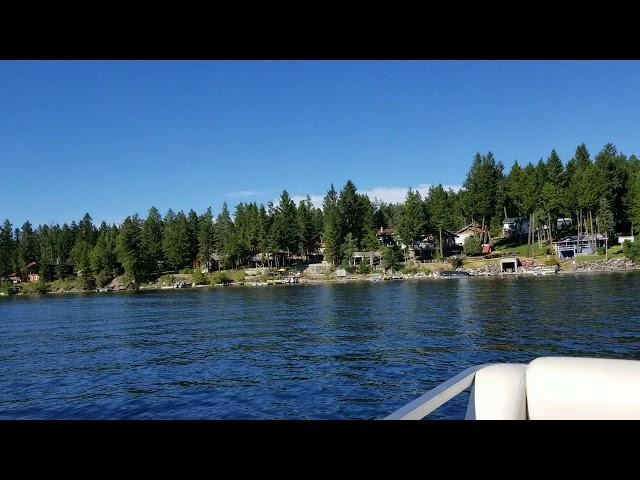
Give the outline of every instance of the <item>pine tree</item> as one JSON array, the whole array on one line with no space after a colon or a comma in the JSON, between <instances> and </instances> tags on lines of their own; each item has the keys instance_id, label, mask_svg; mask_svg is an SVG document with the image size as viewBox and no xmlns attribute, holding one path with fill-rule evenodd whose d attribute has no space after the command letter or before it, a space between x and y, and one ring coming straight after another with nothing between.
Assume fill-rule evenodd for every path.
<instances>
[{"instance_id":1,"label":"pine tree","mask_svg":"<svg viewBox=\"0 0 640 480\"><path fill-rule=\"evenodd\" d=\"M158 262L164 261L163 246L163 235L164 227L162 219L159 212L155 207L151 207L145 220L142 225L141 238L142 246L144 254L144 268L146 273L151 273L156 271L158 267Z\"/></svg>"},{"instance_id":2,"label":"pine tree","mask_svg":"<svg viewBox=\"0 0 640 480\"><path fill-rule=\"evenodd\" d=\"M436 186L430 186L425 203L428 214L430 228L433 232L437 232L438 238L438 246L440 253L440 257L444 256L443 250L442 231L449 226L452 216L450 199L448 194L440 183Z\"/></svg>"},{"instance_id":3,"label":"pine tree","mask_svg":"<svg viewBox=\"0 0 640 480\"><path fill-rule=\"evenodd\" d=\"M323 229L324 253L325 259L335 265L341 263L342 259L342 253L340 247L342 239L340 236L340 221L338 217L338 196L333 184L332 184L324 199L323 205L324 209L323 218L324 222Z\"/></svg>"},{"instance_id":4,"label":"pine tree","mask_svg":"<svg viewBox=\"0 0 640 480\"><path fill-rule=\"evenodd\" d=\"M402 208L397 228L400 236L407 249L412 249L413 245L426 230L427 223L426 210L419 191L409 188L404 204Z\"/></svg>"},{"instance_id":5,"label":"pine tree","mask_svg":"<svg viewBox=\"0 0 640 480\"><path fill-rule=\"evenodd\" d=\"M142 222L136 213L135 215L126 217L119 230L116 245L117 258L124 268L125 281L137 283L142 279L144 268L141 234L142 226Z\"/></svg>"},{"instance_id":6,"label":"pine tree","mask_svg":"<svg viewBox=\"0 0 640 480\"><path fill-rule=\"evenodd\" d=\"M6 218L0 230L0 277L6 277L12 273L13 273L13 261L15 248L15 244L13 234L13 228L11 222Z\"/></svg>"},{"instance_id":7,"label":"pine tree","mask_svg":"<svg viewBox=\"0 0 640 480\"><path fill-rule=\"evenodd\" d=\"M198 246L199 244L198 255L201 265L210 268L211 256L214 251L214 226L211 208L209 207L200 219L199 223Z\"/></svg>"},{"instance_id":8,"label":"pine tree","mask_svg":"<svg viewBox=\"0 0 640 480\"><path fill-rule=\"evenodd\" d=\"M164 255L172 268L179 269L190 267L191 259L191 238L187 218L182 210L178 214L174 216L171 210L167 214L163 234L163 241L162 243Z\"/></svg>"}]
</instances>

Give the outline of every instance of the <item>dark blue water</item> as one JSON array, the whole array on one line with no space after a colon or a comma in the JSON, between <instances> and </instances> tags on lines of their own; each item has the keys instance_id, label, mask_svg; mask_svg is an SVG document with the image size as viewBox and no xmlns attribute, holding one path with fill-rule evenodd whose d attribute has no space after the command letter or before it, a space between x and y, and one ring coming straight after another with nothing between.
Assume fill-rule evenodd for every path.
<instances>
[{"instance_id":1,"label":"dark blue water","mask_svg":"<svg viewBox=\"0 0 640 480\"><path fill-rule=\"evenodd\" d=\"M469 366L489 362L527 362L541 355L595 356L640 359L640 274L634 273L590 275L562 275L540 278L471 278L332 285L202 289L173 291L0 298L0 418L61 419L379 419ZM462 395L428 418L462 418L467 401Z\"/></svg>"}]
</instances>

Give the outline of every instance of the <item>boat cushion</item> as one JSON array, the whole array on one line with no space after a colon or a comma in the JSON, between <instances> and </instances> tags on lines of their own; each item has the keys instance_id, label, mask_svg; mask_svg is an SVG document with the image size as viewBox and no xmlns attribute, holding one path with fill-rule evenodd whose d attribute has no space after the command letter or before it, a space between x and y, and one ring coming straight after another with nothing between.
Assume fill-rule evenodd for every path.
<instances>
[{"instance_id":1,"label":"boat cushion","mask_svg":"<svg viewBox=\"0 0 640 480\"><path fill-rule=\"evenodd\" d=\"M496 364L481 369L476 373L473 390L473 395L470 400L474 406L476 420L526 420L526 376L527 364ZM468 416L472 415L468 410Z\"/></svg>"},{"instance_id":2,"label":"boat cushion","mask_svg":"<svg viewBox=\"0 0 640 480\"><path fill-rule=\"evenodd\" d=\"M567 357L544 357L533 360L528 366L526 374L526 384L528 415L531 420L544 419L640 419L640 361Z\"/></svg>"}]
</instances>

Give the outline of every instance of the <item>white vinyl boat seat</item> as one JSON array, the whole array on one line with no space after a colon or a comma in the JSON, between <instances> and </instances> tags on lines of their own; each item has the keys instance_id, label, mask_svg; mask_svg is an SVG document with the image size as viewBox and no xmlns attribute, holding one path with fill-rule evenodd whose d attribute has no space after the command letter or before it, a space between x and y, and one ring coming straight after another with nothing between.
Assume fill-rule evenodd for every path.
<instances>
[{"instance_id":1,"label":"white vinyl boat seat","mask_svg":"<svg viewBox=\"0 0 640 480\"><path fill-rule=\"evenodd\" d=\"M528 364L492 364L468 369L390 415L387 419L417 419L422 418L456 395L472 385L465 419L525 420L568 419L640 419L640 361L627 360L566 357L541 357Z\"/></svg>"}]
</instances>

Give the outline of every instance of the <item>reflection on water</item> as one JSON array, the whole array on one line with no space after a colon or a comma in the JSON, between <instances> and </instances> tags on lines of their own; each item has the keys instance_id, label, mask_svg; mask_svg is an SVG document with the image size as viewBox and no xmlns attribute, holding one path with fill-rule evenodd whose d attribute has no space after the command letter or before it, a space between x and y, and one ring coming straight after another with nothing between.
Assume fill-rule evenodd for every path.
<instances>
[{"instance_id":1,"label":"reflection on water","mask_svg":"<svg viewBox=\"0 0 640 480\"><path fill-rule=\"evenodd\" d=\"M330 285L211 289L114 294L93 294L0 299L0 418L380 418L469 366L489 362L527 362L541 355L599 356L617 358L640 358L640 273L600 275L561 275L549 278L466 278ZM467 399L460 397L435 413L432 418L462 418Z\"/></svg>"}]
</instances>

